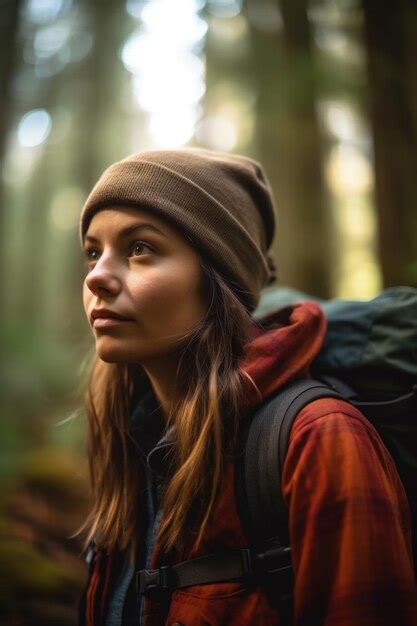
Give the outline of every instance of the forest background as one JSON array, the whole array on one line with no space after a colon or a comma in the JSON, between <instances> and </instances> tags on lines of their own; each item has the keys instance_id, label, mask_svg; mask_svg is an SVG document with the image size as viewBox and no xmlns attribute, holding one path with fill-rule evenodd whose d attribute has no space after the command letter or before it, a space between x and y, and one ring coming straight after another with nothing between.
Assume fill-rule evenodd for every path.
<instances>
[{"instance_id":1,"label":"forest background","mask_svg":"<svg viewBox=\"0 0 417 626\"><path fill-rule=\"evenodd\" d=\"M0 4L0 274L3 295L0 309L2 350L0 446L0 622L8 625L75 624L78 598L85 580L86 566L80 552L80 541L71 537L83 519L88 502L85 426L82 393L94 341L82 307L81 292L86 269L78 238L78 219L85 197L103 170L112 162L146 148L197 146L245 154L262 162L273 189L277 210L277 230L273 247L280 283L322 298L369 299L390 285L417 285L417 6L413 0L250 0L3 0Z\"/></svg>"}]
</instances>

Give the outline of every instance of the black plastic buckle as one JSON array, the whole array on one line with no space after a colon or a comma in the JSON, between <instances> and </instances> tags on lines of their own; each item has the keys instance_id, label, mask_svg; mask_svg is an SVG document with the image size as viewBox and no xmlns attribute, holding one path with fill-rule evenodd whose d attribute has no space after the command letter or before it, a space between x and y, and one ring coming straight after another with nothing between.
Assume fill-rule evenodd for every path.
<instances>
[{"instance_id":1,"label":"black plastic buckle","mask_svg":"<svg viewBox=\"0 0 417 626\"><path fill-rule=\"evenodd\" d=\"M291 547L286 547L281 546L269 549L262 553L256 555L254 568L261 580L267 585L273 585L275 589L280 589L281 595L292 593L294 581L294 577L291 556Z\"/></svg>"},{"instance_id":2,"label":"black plastic buckle","mask_svg":"<svg viewBox=\"0 0 417 626\"><path fill-rule=\"evenodd\" d=\"M163 566L155 570L151 570L143 569L136 572L136 583L135 587L137 592L146 596L147 596L154 592L168 591L170 588L170 566Z\"/></svg>"}]
</instances>

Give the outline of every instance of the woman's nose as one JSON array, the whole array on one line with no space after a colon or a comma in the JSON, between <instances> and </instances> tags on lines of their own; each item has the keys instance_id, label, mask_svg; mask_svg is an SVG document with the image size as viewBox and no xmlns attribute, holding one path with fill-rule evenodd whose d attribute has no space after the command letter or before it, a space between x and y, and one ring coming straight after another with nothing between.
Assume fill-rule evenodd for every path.
<instances>
[{"instance_id":1,"label":"woman's nose","mask_svg":"<svg viewBox=\"0 0 417 626\"><path fill-rule=\"evenodd\" d=\"M104 264L99 261L85 278L87 287L95 294L100 293L104 291L108 293L115 294L120 290L120 280L116 274L115 269L110 266L110 264Z\"/></svg>"}]
</instances>

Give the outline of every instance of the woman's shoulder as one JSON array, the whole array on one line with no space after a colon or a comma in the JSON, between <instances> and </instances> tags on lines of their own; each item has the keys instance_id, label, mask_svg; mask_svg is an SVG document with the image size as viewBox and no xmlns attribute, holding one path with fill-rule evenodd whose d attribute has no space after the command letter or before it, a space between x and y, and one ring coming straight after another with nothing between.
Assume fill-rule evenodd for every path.
<instances>
[{"instance_id":1,"label":"woman's shoulder","mask_svg":"<svg viewBox=\"0 0 417 626\"><path fill-rule=\"evenodd\" d=\"M376 492L382 488L389 491L393 497L403 499L403 493L395 463L376 429L361 411L345 400L329 398L322 398L311 402L300 411L294 421L290 436L283 472L284 483L288 489L291 483L300 481L307 484L320 482L335 493L352 491L356 493L372 491Z\"/></svg>"},{"instance_id":2,"label":"woman's shoulder","mask_svg":"<svg viewBox=\"0 0 417 626\"><path fill-rule=\"evenodd\" d=\"M298 414L295 419L291 430L290 441L296 438L302 433L318 434L325 431L330 432L337 426L337 430L341 430L352 433L360 431L366 431L369 435L379 437L378 432L368 419L364 416L362 412L349 402L347 400L328 397L330 398L319 398L308 403Z\"/></svg>"}]
</instances>

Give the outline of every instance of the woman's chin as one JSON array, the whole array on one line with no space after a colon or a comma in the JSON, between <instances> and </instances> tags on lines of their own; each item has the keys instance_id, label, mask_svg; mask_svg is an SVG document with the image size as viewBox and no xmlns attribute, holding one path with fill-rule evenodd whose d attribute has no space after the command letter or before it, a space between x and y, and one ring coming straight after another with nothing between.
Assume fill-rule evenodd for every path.
<instances>
[{"instance_id":1,"label":"woman's chin","mask_svg":"<svg viewBox=\"0 0 417 626\"><path fill-rule=\"evenodd\" d=\"M109 363L123 363L121 362L127 363L126 358L124 358L118 354L115 353L103 352L97 350L97 354L102 361Z\"/></svg>"},{"instance_id":2,"label":"woman's chin","mask_svg":"<svg viewBox=\"0 0 417 626\"><path fill-rule=\"evenodd\" d=\"M108 337L102 337L97 339L96 344L96 352L100 359L109 363L138 363L144 351L139 349L133 351L131 341L129 347L121 342L113 341Z\"/></svg>"},{"instance_id":3,"label":"woman's chin","mask_svg":"<svg viewBox=\"0 0 417 626\"><path fill-rule=\"evenodd\" d=\"M128 362L130 357L129 351L125 349L121 346L112 345L108 342L98 340L96 343L96 352L100 359L106 362L111 363L117 363Z\"/></svg>"}]
</instances>

